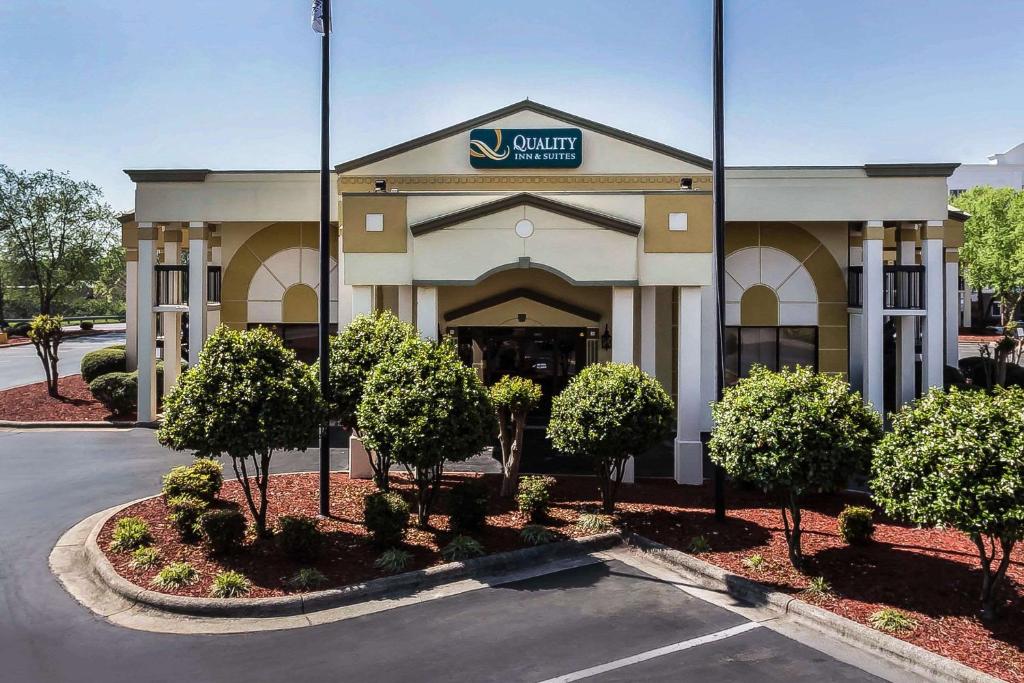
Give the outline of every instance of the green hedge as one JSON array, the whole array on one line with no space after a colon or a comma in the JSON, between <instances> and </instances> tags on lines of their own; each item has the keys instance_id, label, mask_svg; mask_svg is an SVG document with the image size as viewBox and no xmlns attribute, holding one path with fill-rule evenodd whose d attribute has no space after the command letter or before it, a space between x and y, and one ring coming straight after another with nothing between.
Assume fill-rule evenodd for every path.
<instances>
[{"instance_id":1,"label":"green hedge","mask_svg":"<svg viewBox=\"0 0 1024 683\"><path fill-rule=\"evenodd\" d=\"M115 415L120 415L132 412L137 408L137 384L138 378L137 371L130 372L109 372L98 377L90 382L88 386L93 396ZM163 379L163 361L158 361L156 365L156 392L159 400L162 395Z\"/></svg>"},{"instance_id":2,"label":"green hedge","mask_svg":"<svg viewBox=\"0 0 1024 683\"><path fill-rule=\"evenodd\" d=\"M107 347L90 352L84 355L81 362L81 374L84 381L90 383L97 378L108 373L123 373L127 371L126 352L123 347Z\"/></svg>"}]
</instances>

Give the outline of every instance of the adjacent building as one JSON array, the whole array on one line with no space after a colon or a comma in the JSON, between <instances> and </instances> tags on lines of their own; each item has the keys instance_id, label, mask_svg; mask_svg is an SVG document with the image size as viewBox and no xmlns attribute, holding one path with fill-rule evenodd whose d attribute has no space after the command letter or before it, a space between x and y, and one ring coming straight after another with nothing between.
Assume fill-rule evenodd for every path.
<instances>
[{"instance_id":1,"label":"adjacent building","mask_svg":"<svg viewBox=\"0 0 1024 683\"><path fill-rule=\"evenodd\" d=\"M715 395L716 296L713 252L711 163L698 155L530 101L525 101L335 166L329 292L318 290L318 173L290 171L128 170L136 188L136 211L123 220L128 257L128 350L139 371L139 420L154 418L156 345L162 337L165 392L173 385L187 316L187 347L197 349L214 326L270 327L305 358L315 356L317 300L330 296L333 326L343 326L356 315L387 308L416 326L424 338L449 337L486 383L510 373L532 377L552 396L586 364L608 361L635 363L660 380L677 401L673 475L680 484L702 482L702 436L712 428L708 405ZM957 360L958 255L963 217L949 214L947 180L957 164L881 164L819 167L739 167L727 169L725 347L728 382L746 374L755 362L776 367L799 364L847 376L873 406L894 407L943 382L943 368Z\"/></svg>"}]
</instances>

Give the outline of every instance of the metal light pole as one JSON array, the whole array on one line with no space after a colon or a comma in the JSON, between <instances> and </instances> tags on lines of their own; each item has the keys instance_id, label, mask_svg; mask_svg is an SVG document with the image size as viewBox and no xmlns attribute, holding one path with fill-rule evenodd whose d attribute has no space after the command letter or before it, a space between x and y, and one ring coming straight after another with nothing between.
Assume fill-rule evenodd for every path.
<instances>
[{"instance_id":1,"label":"metal light pole","mask_svg":"<svg viewBox=\"0 0 1024 683\"><path fill-rule=\"evenodd\" d=\"M330 191L329 146L329 66L331 21L330 0L313 0L313 27L316 31L319 23L322 47L321 103L320 215L319 236L319 298L318 327L319 339L319 378L321 395L327 397L329 388L329 372L330 356L329 351L330 289ZM320 429L319 450L319 514L326 517L330 515L330 461L329 420L325 420Z\"/></svg>"},{"instance_id":2,"label":"metal light pole","mask_svg":"<svg viewBox=\"0 0 1024 683\"><path fill-rule=\"evenodd\" d=\"M714 0L713 39L713 218L715 242L714 246L717 299L717 351L716 355L717 365L716 400L722 400L725 377L724 339L725 323L725 173L724 150L724 59L724 0ZM726 516L724 485L724 473L720 465L714 465L714 490L715 520L724 521Z\"/></svg>"}]
</instances>

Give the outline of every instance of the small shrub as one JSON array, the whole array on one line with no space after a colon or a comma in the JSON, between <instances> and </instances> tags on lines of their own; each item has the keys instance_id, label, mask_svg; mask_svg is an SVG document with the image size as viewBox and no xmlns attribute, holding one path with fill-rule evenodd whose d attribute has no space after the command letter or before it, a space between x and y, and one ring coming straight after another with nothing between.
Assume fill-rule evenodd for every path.
<instances>
[{"instance_id":1,"label":"small shrub","mask_svg":"<svg viewBox=\"0 0 1024 683\"><path fill-rule=\"evenodd\" d=\"M689 552L693 554L699 554L709 552L711 551L711 546L707 539L703 535L699 535L692 538L691 539L687 547Z\"/></svg>"},{"instance_id":2,"label":"small shrub","mask_svg":"<svg viewBox=\"0 0 1024 683\"><path fill-rule=\"evenodd\" d=\"M6 329L10 336L16 336L25 337L28 335L29 327L29 323L25 322L15 323Z\"/></svg>"},{"instance_id":3,"label":"small shrub","mask_svg":"<svg viewBox=\"0 0 1024 683\"><path fill-rule=\"evenodd\" d=\"M306 591L320 588L326 585L328 581L327 577L317 569L309 567L305 567L300 569L291 577L286 581L286 585L293 590L300 591Z\"/></svg>"},{"instance_id":4,"label":"small shrub","mask_svg":"<svg viewBox=\"0 0 1024 683\"><path fill-rule=\"evenodd\" d=\"M160 561L161 557L158 551L154 548L150 546L136 548L132 553L132 559L129 565L135 569L149 569L155 567Z\"/></svg>"},{"instance_id":5,"label":"small shrub","mask_svg":"<svg viewBox=\"0 0 1024 683\"><path fill-rule=\"evenodd\" d=\"M148 523L139 517L130 516L121 518L116 522L110 545L110 549L116 552L132 551L150 543L152 539Z\"/></svg>"},{"instance_id":6,"label":"small shrub","mask_svg":"<svg viewBox=\"0 0 1024 683\"><path fill-rule=\"evenodd\" d=\"M186 562L173 562L162 569L152 581L153 585L159 588L168 589L180 588L195 583L199 577L197 570Z\"/></svg>"},{"instance_id":7,"label":"small shrub","mask_svg":"<svg viewBox=\"0 0 1024 683\"><path fill-rule=\"evenodd\" d=\"M763 555L756 553L746 558L742 561L743 565L750 569L758 571L765 567L765 559Z\"/></svg>"},{"instance_id":8,"label":"small shrub","mask_svg":"<svg viewBox=\"0 0 1024 683\"><path fill-rule=\"evenodd\" d=\"M478 531L485 525L490 494L490 490L485 482L479 478L461 481L452 488L449 494L449 512L452 531Z\"/></svg>"},{"instance_id":9,"label":"small shrub","mask_svg":"<svg viewBox=\"0 0 1024 683\"><path fill-rule=\"evenodd\" d=\"M577 525L580 529L590 534L594 534L606 532L612 528L612 523L608 516L599 514L589 513L585 513L580 515Z\"/></svg>"},{"instance_id":10,"label":"small shrub","mask_svg":"<svg viewBox=\"0 0 1024 683\"><path fill-rule=\"evenodd\" d=\"M169 498L185 495L193 496L206 501L213 501L221 490L223 483L223 469L220 463L210 458L198 458L191 464L173 468L163 479L162 491L165 496Z\"/></svg>"},{"instance_id":11,"label":"small shrub","mask_svg":"<svg viewBox=\"0 0 1024 683\"><path fill-rule=\"evenodd\" d=\"M865 544L870 540L874 532L873 511L869 508L857 506L846 506L838 518L838 531L841 538L847 543L853 545Z\"/></svg>"},{"instance_id":12,"label":"small shrub","mask_svg":"<svg viewBox=\"0 0 1024 683\"><path fill-rule=\"evenodd\" d=\"M532 522L541 522L546 518L550 500L550 490L556 482L554 478L546 476L522 476L519 481L519 487L516 499L519 511L527 515Z\"/></svg>"},{"instance_id":13,"label":"small shrub","mask_svg":"<svg viewBox=\"0 0 1024 683\"><path fill-rule=\"evenodd\" d=\"M318 520L311 517L286 515L278 518L277 542L284 554L291 559L298 562L312 561L318 557L322 546L323 536L318 527Z\"/></svg>"},{"instance_id":14,"label":"small shrub","mask_svg":"<svg viewBox=\"0 0 1024 683\"><path fill-rule=\"evenodd\" d=\"M540 545L552 542L556 539L556 534L549 529L541 525L535 524L530 524L523 527L520 533L522 540L531 545Z\"/></svg>"},{"instance_id":15,"label":"small shrub","mask_svg":"<svg viewBox=\"0 0 1024 683\"><path fill-rule=\"evenodd\" d=\"M167 506L170 512L169 519L175 526L183 540L189 542L197 540L201 537L202 529L200 522L202 516L208 508L208 502L193 495L184 494L167 499Z\"/></svg>"},{"instance_id":16,"label":"small shrub","mask_svg":"<svg viewBox=\"0 0 1024 683\"><path fill-rule=\"evenodd\" d=\"M236 571L229 570L217 574L213 580L210 592L210 596L216 598L230 598L237 597L248 594L251 590L251 583L244 575Z\"/></svg>"},{"instance_id":17,"label":"small shrub","mask_svg":"<svg viewBox=\"0 0 1024 683\"><path fill-rule=\"evenodd\" d=\"M893 608L885 608L872 613L869 617L869 623L876 629L891 633L914 630L917 626L917 620Z\"/></svg>"},{"instance_id":18,"label":"small shrub","mask_svg":"<svg viewBox=\"0 0 1024 683\"><path fill-rule=\"evenodd\" d=\"M458 535L451 542L442 549L442 556L449 561L462 561L483 555L485 551L483 547L479 542L472 538L464 535Z\"/></svg>"},{"instance_id":19,"label":"small shrub","mask_svg":"<svg viewBox=\"0 0 1024 683\"><path fill-rule=\"evenodd\" d=\"M233 552L239 549L244 541L247 524L243 513L237 509L219 509L205 512L200 519L200 524L204 538L208 541L214 553L225 554Z\"/></svg>"},{"instance_id":20,"label":"small shrub","mask_svg":"<svg viewBox=\"0 0 1024 683\"><path fill-rule=\"evenodd\" d=\"M365 523L375 543L382 547L394 546L402 542L409 520L410 506L399 494L392 492L377 492L367 496L364 500L364 515Z\"/></svg>"},{"instance_id":21,"label":"small shrub","mask_svg":"<svg viewBox=\"0 0 1024 683\"><path fill-rule=\"evenodd\" d=\"M383 552L374 562L374 566L389 573L396 573L405 569L412 557L411 553L401 549L393 548Z\"/></svg>"},{"instance_id":22,"label":"small shrub","mask_svg":"<svg viewBox=\"0 0 1024 683\"><path fill-rule=\"evenodd\" d=\"M86 383L90 383L97 378L103 375L114 372L127 373L127 367L126 352L124 348L107 347L84 354L80 366L81 376Z\"/></svg>"},{"instance_id":23,"label":"small shrub","mask_svg":"<svg viewBox=\"0 0 1024 683\"><path fill-rule=\"evenodd\" d=\"M809 584L802 592L807 596L816 599L822 599L831 596L832 590L831 584L822 576L811 577Z\"/></svg>"},{"instance_id":24,"label":"small shrub","mask_svg":"<svg viewBox=\"0 0 1024 683\"><path fill-rule=\"evenodd\" d=\"M135 410L137 399L137 374L125 372L110 372L97 377L89 383L89 389L94 398L99 401L114 415L122 415Z\"/></svg>"},{"instance_id":25,"label":"small shrub","mask_svg":"<svg viewBox=\"0 0 1024 683\"><path fill-rule=\"evenodd\" d=\"M79 323L80 330L92 330L94 327L94 323L88 320L84 320Z\"/></svg>"}]
</instances>

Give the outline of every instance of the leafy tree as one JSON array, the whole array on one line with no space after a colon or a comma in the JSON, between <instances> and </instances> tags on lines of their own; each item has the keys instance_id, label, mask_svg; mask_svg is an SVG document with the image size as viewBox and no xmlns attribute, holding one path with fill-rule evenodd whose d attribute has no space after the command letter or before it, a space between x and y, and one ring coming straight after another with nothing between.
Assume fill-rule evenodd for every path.
<instances>
[{"instance_id":1,"label":"leafy tree","mask_svg":"<svg viewBox=\"0 0 1024 683\"><path fill-rule=\"evenodd\" d=\"M445 461L462 461L482 451L494 431L494 413L487 391L473 369L463 365L450 341L437 344L418 338L409 338L402 342L393 354L383 359L369 374L357 412L357 419L364 441L384 461L394 461L404 466L415 481L418 525L421 529L427 527L432 504L438 490Z\"/></svg>"},{"instance_id":2,"label":"leafy tree","mask_svg":"<svg viewBox=\"0 0 1024 683\"><path fill-rule=\"evenodd\" d=\"M32 319L29 328L28 335L43 365L46 379L47 390L50 396L55 397L59 396L58 379L58 349L63 337L63 320L62 316L38 315Z\"/></svg>"},{"instance_id":3,"label":"leafy tree","mask_svg":"<svg viewBox=\"0 0 1024 683\"><path fill-rule=\"evenodd\" d=\"M372 369L383 360L391 356L404 341L417 336L416 329L411 325L403 322L390 312L386 311L369 315L358 315L341 333L330 340L330 363L328 403L330 417L336 420L344 427L361 435L357 409L362 399L366 381ZM370 459L375 484L382 492L389 489L388 473L392 462L389 454L376 452Z\"/></svg>"},{"instance_id":4,"label":"leafy tree","mask_svg":"<svg viewBox=\"0 0 1024 683\"><path fill-rule=\"evenodd\" d=\"M796 569L802 568L801 537L801 497L807 493L835 491L845 487L853 474L868 470L873 446L881 436L881 419L839 376L816 373L805 367L774 372L762 366L755 366L750 375L725 391L722 400L712 405L715 426L709 445L711 459L733 477L752 484L778 497L791 562Z\"/></svg>"},{"instance_id":5,"label":"leafy tree","mask_svg":"<svg viewBox=\"0 0 1024 683\"><path fill-rule=\"evenodd\" d=\"M90 182L73 180L69 175L51 171L18 173L0 164L0 250L17 280L30 283L37 289L39 313L48 314L54 312L54 304L78 284L95 280L101 271L104 252L115 240L118 222L111 208L103 202L100 189Z\"/></svg>"},{"instance_id":6,"label":"leafy tree","mask_svg":"<svg viewBox=\"0 0 1024 683\"><path fill-rule=\"evenodd\" d=\"M1016 542L1024 539L1024 390L1017 388L997 389L992 393L951 389L948 393L935 389L894 415L892 429L875 448L872 488L875 500L890 514L920 525L952 527L968 535L976 546L982 569L981 605L983 618L990 619L996 615L998 593L1006 574Z\"/></svg>"},{"instance_id":7,"label":"leafy tree","mask_svg":"<svg viewBox=\"0 0 1024 683\"><path fill-rule=\"evenodd\" d=\"M502 468L503 476L501 495L508 497L515 495L518 487L518 477L523 448L524 429L528 413L538 404L542 397L541 387L529 379L513 376L504 376L490 388L490 397L496 411L502 455Z\"/></svg>"},{"instance_id":8,"label":"leafy tree","mask_svg":"<svg viewBox=\"0 0 1024 683\"><path fill-rule=\"evenodd\" d=\"M558 451L591 459L598 478L603 510L608 513L613 513L618 490L624 474L626 462L630 456L639 456L670 435L674 420L673 402L657 380L631 364L605 363L586 366L553 401L552 413L547 436Z\"/></svg>"},{"instance_id":9,"label":"leafy tree","mask_svg":"<svg viewBox=\"0 0 1024 683\"><path fill-rule=\"evenodd\" d=\"M305 451L317 433L324 411L315 375L308 366L297 360L293 351L285 348L278 336L265 329L238 332L221 325L208 339L197 364L184 373L164 402L164 421L158 433L158 441L177 450L191 450L199 457L230 456L260 536L268 536L266 521L269 469L273 452L282 449Z\"/></svg>"}]
</instances>

